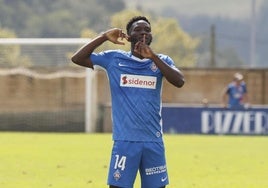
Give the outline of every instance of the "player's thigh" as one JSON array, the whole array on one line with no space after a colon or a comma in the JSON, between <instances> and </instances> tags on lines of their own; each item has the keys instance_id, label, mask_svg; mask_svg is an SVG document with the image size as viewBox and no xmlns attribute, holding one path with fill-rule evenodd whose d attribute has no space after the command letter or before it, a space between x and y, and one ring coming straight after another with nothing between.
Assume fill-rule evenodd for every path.
<instances>
[{"instance_id":1,"label":"player's thigh","mask_svg":"<svg viewBox=\"0 0 268 188\"><path fill-rule=\"evenodd\" d=\"M108 184L111 185L121 187L132 187L134 183L137 173L141 159L142 151L142 144L140 143L135 142L115 141L113 147L111 157L109 172L108 179Z\"/></svg>"},{"instance_id":2,"label":"player's thigh","mask_svg":"<svg viewBox=\"0 0 268 188\"><path fill-rule=\"evenodd\" d=\"M142 164L140 167L141 178L142 188L150 188L163 187L169 183L167 169L166 165L165 150L164 145L161 141L161 143L157 143L151 142L153 143L148 143L144 146L142 158Z\"/></svg>"}]
</instances>

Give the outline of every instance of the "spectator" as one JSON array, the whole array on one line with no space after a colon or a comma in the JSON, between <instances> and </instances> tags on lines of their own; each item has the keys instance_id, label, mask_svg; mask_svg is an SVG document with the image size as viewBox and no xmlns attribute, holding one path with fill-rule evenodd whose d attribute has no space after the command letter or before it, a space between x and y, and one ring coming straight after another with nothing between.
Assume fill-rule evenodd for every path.
<instances>
[{"instance_id":1,"label":"spectator","mask_svg":"<svg viewBox=\"0 0 268 188\"><path fill-rule=\"evenodd\" d=\"M243 79L243 75L241 73L237 72L238 73L235 73L233 77L233 81L230 83L228 85L224 90L222 94L222 103L224 108L239 109L241 109L247 107L248 100L246 83L245 83Z\"/></svg>"}]
</instances>

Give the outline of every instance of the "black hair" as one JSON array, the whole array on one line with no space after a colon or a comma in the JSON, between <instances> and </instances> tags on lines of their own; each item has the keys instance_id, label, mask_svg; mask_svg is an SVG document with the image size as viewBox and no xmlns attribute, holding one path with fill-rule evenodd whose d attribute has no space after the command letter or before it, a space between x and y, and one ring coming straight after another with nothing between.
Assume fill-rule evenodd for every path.
<instances>
[{"instance_id":1,"label":"black hair","mask_svg":"<svg viewBox=\"0 0 268 188\"><path fill-rule=\"evenodd\" d=\"M142 20L146 22L150 25L150 23L148 19L144 16L136 16L132 18L131 18L127 24L126 26L127 34L131 33L130 32L130 29L133 23L137 21Z\"/></svg>"}]
</instances>

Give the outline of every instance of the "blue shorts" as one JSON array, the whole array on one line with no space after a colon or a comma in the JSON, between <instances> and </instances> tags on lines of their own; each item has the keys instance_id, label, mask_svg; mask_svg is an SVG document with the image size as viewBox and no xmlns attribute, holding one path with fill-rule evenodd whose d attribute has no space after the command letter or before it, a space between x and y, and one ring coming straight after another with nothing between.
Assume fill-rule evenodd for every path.
<instances>
[{"instance_id":1,"label":"blue shorts","mask_svg":"<svg viewBox=\"0 0 268 188\"><path fill-rule=\"evenodd\" d=\"M141 180L141 188L157 188L165 186L169 183L166 165L165 150L163 142L140 142L118 141L114 141L111 157L109 172L108 177L108 185L112 185L124 188L133 188L134 182L139 169Z\"/></svg>"}]
</instances>

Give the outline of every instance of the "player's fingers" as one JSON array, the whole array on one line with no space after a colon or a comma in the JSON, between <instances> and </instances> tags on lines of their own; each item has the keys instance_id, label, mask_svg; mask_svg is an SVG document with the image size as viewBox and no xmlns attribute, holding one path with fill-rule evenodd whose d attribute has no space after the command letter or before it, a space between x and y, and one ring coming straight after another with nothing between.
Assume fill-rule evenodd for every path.
<instances>
[{"instance_id":1,"label":"player's fingers","mask_svg":"<svg viewBox=\"0 0 268 188\"><path fill-rule=\"evenodd\" d=\"M130 35L129 37L126 33L124 38L128 41L130 41Z\"/></svg>"},{"instance_id":2,"label":"player's fingers","mask_svg":"<svg viewBox=\"0 0 268 188\"><path fill-rule=\"evenodd\" d=\"M122 41L125 37L126 40L128 40L129 36L126 34L122 32L121 32L120 36Z\"/></svg>"},{"instance_id":3,"label":"player's fingers","mask_svg":"<svg viewBox=\"0 0 268 188\"><path fill-rule=\"evenodd\" d=\"M119 39L120 37L122 41L123 39L123 35L124 35L121 29L119 29L118 36Z\"/></svg>"},{"instance_id":4,"label":"player's fingers","mask_svg":"<svg viewBox=\"0 0 268 188\"><path fill-rule=\"evenodd\" d=\"M118 39L119 38L123 39L124 38L126 34L121 30L123 29L119 29L118 35Z\"/></svg>"},{"instance_id":5,"label":"player's fingers","mask_svg":"<svg viewBox=\"0 0 268 188\"><path fill-rule=\"evenodd\" d=\"M125 45L125 43L117 40L113 42L115 43L113 44Z\"/></svg>"},{"instance_id":6,"label":"player's fingers","mask_svg":"<svg viewBox=\"0 0 268 188\"><path fill-rule=\"evenodd\" d=\"M134 49L135 52L140 54L142 49L142 41L141 43L140 41L136 43Z\"/></svg>"},{"instance_id":7,"label":"player's fingers","mask_svg":"<svg viewBox=\"0 0 268 188\"><path fill-rule=\"evenodd\" d=\"M134 49L138 50L137 49L139 48L140 44L140 42L137 42L134 47Z\"/></svg>"}]
</instances>

